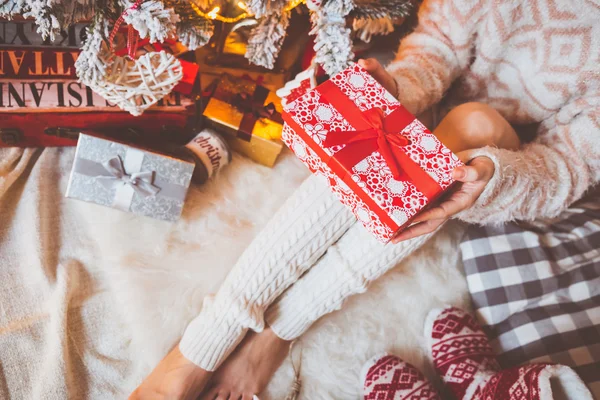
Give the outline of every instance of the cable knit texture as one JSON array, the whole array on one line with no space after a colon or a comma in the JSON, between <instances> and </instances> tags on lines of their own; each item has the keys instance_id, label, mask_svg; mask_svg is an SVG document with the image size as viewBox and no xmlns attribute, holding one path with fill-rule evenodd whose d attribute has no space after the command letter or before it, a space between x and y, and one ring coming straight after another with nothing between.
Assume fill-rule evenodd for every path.
<instances>
[{"instance_id":1,"label":"cable knit texture","mask_svg":"<svg viewBox=\"0 0 600 400\"><path fill-rule=\"evenodd\" d=\"M359 224L355 224L339 241L331 246L323 257L297 282L286 291L277 302L268 309L266 316L267 322L278 336L286 340L294 340L302 334L315 322L324 315L341 308L345 300L352 295L365 292L369 284L388 271L426 242L433 234L424 235L398 244L383 245Z\"/></svg>"},{"instance_id":2,"label":"cable knit texture","mask_svg":"<svg viewBox=\"0 0 600 400\"><path fill-rule=\"evenodd\" d=\"M369 284L386 272L428 240L431 234L398 244L384 245L365 230L331 192L321 177L311 175L284 205L239 259L214 298L206 298L202 313L188 325L179 347L183 355L204 369L212 371L218 367L242 339L248 330L263 331L265 319L277 335L286 340L293 340L302 334L321 316L341 308L343 301L351 295L364 292Z\"/></svg>"},{"instance_id":3,"label":"cable knit texture","mask_svg":"<svg viewBox=\"0 0 600 400\"><path fill-rule=\"evenodd\" d=\"M566 2L547 0L425 0L419 11L419 24L415 31L402 41L396 60L387 69L397 79L400 101L414 113L419 113L444 99L444 109L469 101L486 103L496 109L513 125L539 123L536 140L517 152L488 148L472 153L490 157L496 165L495 176L473 207L458 216L465 221L476 223L500 223L513 220L532 220L539 217L554 217L584 194L588 188L600 180L600 38L600 2L596 0L574 0Z\"/></svg>"},{"instance_id":4,"label":"cable knit texture","mask_svg":"<svg viewBox=\"0 0 600 400\"><path fill-rule=\"evenodd\" d=\"M321 177L311 175L282 207L242 255L215 296L204 304L203 310L188 326L179 345L182 354L203 369L211 371L217 368L241 340L249 328L260 333L264 327L264 310L325 253L330 246L339 239L356 220L351 212L335 197Z\"/></svg>"}]
</instances>

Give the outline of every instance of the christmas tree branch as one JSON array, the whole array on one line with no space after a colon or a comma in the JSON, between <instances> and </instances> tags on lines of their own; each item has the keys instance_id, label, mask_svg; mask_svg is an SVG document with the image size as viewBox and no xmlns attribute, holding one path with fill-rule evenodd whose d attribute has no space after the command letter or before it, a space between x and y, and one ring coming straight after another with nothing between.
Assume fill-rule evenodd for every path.
<instances>
[{"instance_id":1,"label":"christmas tree branch","mask_svg":"<svg viewBox=\"0 0 600 400\"><path fill-rule=\"evenodd\" d=\"M330 75L336 74L346 68L353 59L354 55L352 51L351 30L346 27L346 16L351 12L354 7L354 3L350 0L329 0L320 8L313 13L313 28L310 33L316 35L314 48L316 53L315 59L318 64L322 65L323 69Z\"/></svg>"},{"instance_id":2,"label":"christmas tree branch","mask_svg":"<svg viewBox=\"0 0 600 400\"><path fill-rule=\"evenodd\" d=\"M194 50L205 45L209 41L213 34L214 30L214 26L211 20L199 16L192 8L189 1L175 0L164 0L165 7L172 7L180 19L177 25L177 35L180 42L190 50Z\"/></svg>"},{"instance_id":3,"label":"christmas tree branch","mask_svg":"<svg viewBox=\"0 0 600 400\"><path fill-rule=\"evenodd\" d=\"M415 7L413 0L356 0L356 5L351 14L355 19L367 19L390 18L390 19L403 18L408 17Z\"/></svg>"},{"instance_id":4,"label":"christmas tree branch","mask_svg":"<svg viewBox=\"0 0 600 400\"><path fill-rule=\"evenodd\" d=\"M289 16L290 12L284 12L280 14L273 13L267 16L262 19L259 24L252 32L248 44L245 56L251 63L271 69L274 67L276 59L281 47L286 34L286 30L289 23Z\"/></svg>"}]
</instances>

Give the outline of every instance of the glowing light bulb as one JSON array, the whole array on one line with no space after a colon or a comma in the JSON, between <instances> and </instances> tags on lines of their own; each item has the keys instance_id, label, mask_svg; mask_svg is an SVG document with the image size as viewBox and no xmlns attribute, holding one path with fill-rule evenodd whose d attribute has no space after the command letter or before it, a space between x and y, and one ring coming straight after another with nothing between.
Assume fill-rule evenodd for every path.
<instances>
[{"instance_id":1,"label":"glowing light bulb","mask_svg":"<svg viewBox=\"0 0 600 400\"><path fill-rule=\"evenodd\" d=\"M237 6L241 9L245 11L247 11L247 7L245 3L242 1L238 1Z\"/></svg>"},{"instance_id":2,"label":"glowing light bulb","mask_svg":"<svg viewBox=\"0 0 600 400\"><path fill-rule=\"evenodd\" d=\"M206 14L212 19L216 19L217 18L217 14L220 10L220 8L219 6L215 6L209 13Z\"/></svg>"}]
</instances>

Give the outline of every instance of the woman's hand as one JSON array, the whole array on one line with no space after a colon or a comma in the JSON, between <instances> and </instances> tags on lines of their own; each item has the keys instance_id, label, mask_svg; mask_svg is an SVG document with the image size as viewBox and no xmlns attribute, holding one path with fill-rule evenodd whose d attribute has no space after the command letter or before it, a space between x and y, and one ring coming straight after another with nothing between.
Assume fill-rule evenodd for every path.
<instances>
[{"instance_id":1,"label":"woman's hand","mask_svg":"<svg viewBox=\"0 0 600 400\"><path fill-rule=\"evenodd\" d=\"M436 206L423 212L414 219L414 225L399 233L396 237L392 239L392 243L396 243L429 233L434 231L443 223L460 212L471 207L482 193L486 186L493 176L495 167L493 161L486 157L476 157L470 161L468 165L456 168L453 172L453 178L459 182L456 187L446 199ZM466 151L458 154L459 158L463 159L466 155Z\"/></svg>"},{"instance_id":2,"label":"woman's hand","mask_svg":"<svg viewBox=\"0 0 600 400\"><path fill-rule=\"evenodd\" d=\"M488 157L477 157L469 162L468 166L459 167L453 171L453 178L460 182L448 197L436 206L420 214L413 220L416 224L399 233L391 242L396 243L432 232L444 222L460 212L472 206L484 190L494 173L494 164ZM375 58L358 60L358 64L368 72L387 90L396 97L398 97L398 89L396 81ZM457 155L464 161L468 155L465 151Z\"/></svg>"},{"instance_id":3,"label":"woman's hand","mask_svg":"<svg viewBox=\"0 0 600 400\"><path fill-rule=\"evenodd\" d=\"M398 98L398 90L396 81L384 68L377 60L373 58L363 59L358 60L358 64L363 68L389 92L395 97Z\"/></svg>"}]
</instances>

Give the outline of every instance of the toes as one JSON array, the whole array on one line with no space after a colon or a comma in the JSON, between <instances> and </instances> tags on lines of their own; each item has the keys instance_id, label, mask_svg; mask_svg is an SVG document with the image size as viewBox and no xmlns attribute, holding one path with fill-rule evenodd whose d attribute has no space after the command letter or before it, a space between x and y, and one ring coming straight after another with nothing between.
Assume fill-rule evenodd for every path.
<instances>
[{"instance_id":1,"label":"toes","mask_svg":"<svg viewBox=\"0 0 600 400\"><path fill-rule=\"evenodd\" d=\"M220 389L218 388L213 388L200 397L200 399L198 400L215 400L217 397L220 391Z\"/></svg>"},{"instance_id":2,"label":"toes","mask_svg":"<svg viewBox=\"0 0 600 400\"><path fill-rule=\"evenodd\" d=\"M219 392L215 399L216 400L235 400L230 398L230 393L226 391L223 391Z\"/></svg>"}]
</instances>

